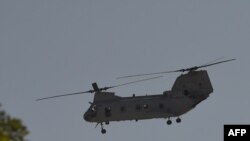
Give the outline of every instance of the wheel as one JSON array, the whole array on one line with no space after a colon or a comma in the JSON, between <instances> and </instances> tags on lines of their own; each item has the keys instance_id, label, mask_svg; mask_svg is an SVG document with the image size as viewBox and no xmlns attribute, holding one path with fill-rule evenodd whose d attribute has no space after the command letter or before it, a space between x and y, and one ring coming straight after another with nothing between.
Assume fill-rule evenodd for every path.
<instances>
[{"instance_id":1,"label":"wheel","mask_svg":"<svg viewBox=\"0 0 250 141\"><path fill-rule=\"evenodd\" d=\"M105 128L104 130L103 128L101 131L102 134L105 134L106 132Z\"/></svg>"},{"instance_id":2,"label":"wheel","mask_svg":"<svg viewBox=\"0 0 250 141\"><path fill-rule=\"evenodd\" d=\"M171 120L167 120L167 124L170 125L172 124L172 121Z\"/></svg>"},{"instance_id":3,"label":"wheel","mask_svg":"<svg viewBox=\"0 0 250 141\"><path fill-rule=\"evenodd\" d=\"M177 123L180 123L181 121L180 117L179 119L178 117L176 120Z\"/></svg>"},{"instance_id":4,"label":"wheel","mask_svg":"<svg viewBox=\"0 0 250 141\"><path fill-rule=\"evenodd\" d=\"M108 125L109 125L109 121L106 121L105 124Z\"/></svg>"}]
</instances>

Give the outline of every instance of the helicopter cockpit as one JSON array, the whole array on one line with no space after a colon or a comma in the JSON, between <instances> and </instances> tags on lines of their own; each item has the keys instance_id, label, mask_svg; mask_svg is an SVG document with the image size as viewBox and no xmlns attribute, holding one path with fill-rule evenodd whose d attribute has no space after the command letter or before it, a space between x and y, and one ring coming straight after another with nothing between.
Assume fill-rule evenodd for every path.
<instances>
[{"instance_id":1,"label":"helicopter cockpit","mask_svg":"<svg viewBox=\"0 0 250 141\"><path fill-rule=\"evenodd\" d=\"M87 121L91 121L91 119L95 118L97 115L97 106L94 104L92 104L89 108L84 114L84 119Z\"/></svg>"}]
</instances>

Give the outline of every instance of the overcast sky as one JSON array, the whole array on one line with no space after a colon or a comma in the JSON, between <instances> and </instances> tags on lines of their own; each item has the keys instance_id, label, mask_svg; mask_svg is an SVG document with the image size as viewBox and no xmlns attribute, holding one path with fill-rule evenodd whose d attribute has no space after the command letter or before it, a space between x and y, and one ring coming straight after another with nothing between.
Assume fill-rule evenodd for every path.
<instances>
[{"instance_id":1,"label":"overcast sky","mask_svg":"<svg viewBox=\"0 0 250 141\"><path fill-rule=\"evenodd\" d=\"M223 124L250 124L250 118L250 95L249 91L250 69L249 63L250 59L250 0L244 0L125 0L0 0L0 101L7 112L13 116L21 118L30 131L30 135L26 137L31 141L106 140L117 140L122 141L135 140L139 141L152 140L165 140L178 141L182 140L197 141L218 141L223 140ZM116 80L115 77L130 74L174 70L206 63L219 57L236 58L236 61L207 68L214 90L210 97L201 103L194 109L181 117L183 123L166 126L166 119L157 119L134 122L136 121L114 122L104 128L108 129L106 135L100 134L100 127L95 128L95 124L89 123L83 120L82 116L88 107L93 98L91 94L81 95L38 102L34 100L43 97L74 92L89 90L92 82L97 82L100 87L114 85L130 81L131 80ZM181 73L173 73L159 79L123 87L112 89L118 96L131 96L134 92L136 95L157 94L170 89L176 78Z\"/></svg>"}]
</instances>

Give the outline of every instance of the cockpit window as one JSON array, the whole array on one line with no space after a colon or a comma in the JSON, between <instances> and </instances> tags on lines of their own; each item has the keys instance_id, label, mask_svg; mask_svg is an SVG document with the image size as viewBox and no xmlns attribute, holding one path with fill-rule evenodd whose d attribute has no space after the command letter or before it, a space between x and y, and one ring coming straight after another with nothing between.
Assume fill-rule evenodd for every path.
<instances>
[{"instance_id":1,"label":"cockpit window","mask_svg":"<svg viewBox=\"0 0 250 141\"><path fill-rule=\"evenodd\" d=\"M97 116L97 106L96 105L92 105L89 109L86 115L86 118L88 118L92 117L93 118Z\"/></svg>"},{"instance_id":2,"label":"cockpit window","mask_svg":"<svg viewBox=\"0 0 250 141\"><path fill-rule=\"evenodd\" d=\"M95 112L96 110L96 105L93 105L91 109L92 112Z\"/></svg>"}]
</instances>

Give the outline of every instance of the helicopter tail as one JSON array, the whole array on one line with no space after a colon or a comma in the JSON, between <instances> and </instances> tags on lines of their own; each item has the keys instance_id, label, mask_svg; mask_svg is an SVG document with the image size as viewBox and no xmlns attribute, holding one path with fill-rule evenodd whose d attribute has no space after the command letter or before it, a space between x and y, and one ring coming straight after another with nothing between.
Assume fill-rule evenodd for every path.
<instances>
[{"instance_id":1,"label":"helicopter tail","mask_svg":"<svg viewBox=\"0 0 250 141\"><path fill-rule=\"evenodd\" d=\"M192 92L196 92L209 94L213 92L213 88L207 72L208 71L202 70L198 71L190 71L189 73L185 74L182 75L177 78L172 88L172 91L184 91L184 93Z\"/></svg>"}]
</instances>

